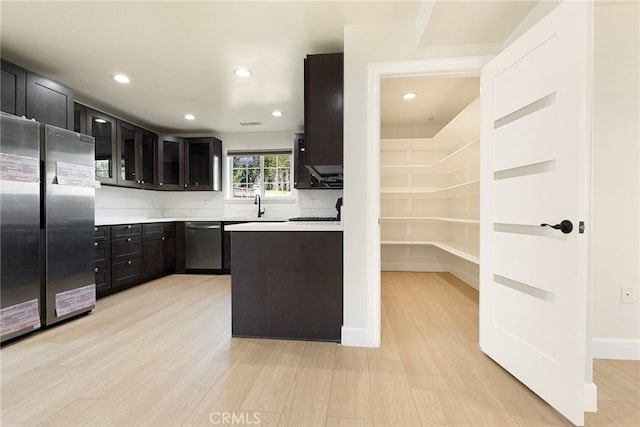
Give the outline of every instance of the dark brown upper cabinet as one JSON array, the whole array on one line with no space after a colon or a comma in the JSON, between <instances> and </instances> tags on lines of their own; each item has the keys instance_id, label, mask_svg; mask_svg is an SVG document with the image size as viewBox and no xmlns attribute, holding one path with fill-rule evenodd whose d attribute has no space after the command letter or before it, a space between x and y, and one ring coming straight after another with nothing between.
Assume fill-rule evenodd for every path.
<instances>
[{"instance_id":1,"label":"dark brown upper cabinet","mask_svg":"<svg viewBox=\"0 0 640 427\"><path fill-rule=\"evenodd\" d=\"M35 74L28 72L26 82L26 117L30 119L32 118L39 122L71 130L74 128L74 95L72 90L50 80Z\"/></svg>"},{"instance_id":2,"label":"dark brown upper cabinet","mask_svg":"<svg viewBox=\"0 0 640 427\"><path fill-rule=\"evenodd\" d=\"M117 120L117 156L116 160L117 164L116 173L118 186L156 189L157 164L157 136L153 133L121 120Z\"/></svg>"},{"instance_id":3,"label":"dark brown upper cabinet","mask_svg":"<svg viewBox=\"0 0 640 427\"><path fill-rule=\"evenodd\" d=\"M33 119L39 122L67 129L74 130L74 95L72 90L55 82L2 59L1 96L1 109L8 113Z\"/></svg>"},{"instance_id":4,"label":"dark brown upper cabinet","mask_svg":"<svg viewBox=\"0 0 640 427\"><path fill-rule=\"evenodd\" d=\"M203 137L201 138L185 138L184 142L185 150L184 169L185 167L185 178L184 189L192 191L222 191L222 144L219 139L212 137Z\"/></svg>"},{"instance_id":5,"label":"dark brown upper cabinet","mask_svg":"<svg viewBox=\"0 0 640 427\"><path fill-rule=\"evenodd\" d=\"M306 165L314 166L343 165L343 82L344 66L343 53L308 55L304 63L304 103L306 158Z\"/></svg>"},{"instance_id":6,"label":"dark brown upper cabinet","mask_svg":"<svg viewBox=\"0 0 640 427\"><path fill-rule=\"evenodd\" d=\"M305 135L300 133L294 134L294 188L299 189L304 189L327 188L322 184L320 183L313 177L305 166L306 162L306 150Z\"/></svg>"},{"instance_id":7,"label":"dark brown upper cabinet","mask_svg":"<svg viewBox=\"0 0 640 427\"><path fill-rule=\"evenodd\" d=\"M23 68L2 59L1 64L1 79L0 83L1 97L1 111L18 116L23 116L26 112L25 108L26 98L26 79L27 71Z\"/></svg>"},{"instance_id":8,"label":"dark brown upper cabinet","mask_svg":"<svg viewBox=\"0 0 640 427\"><path fill-rule=\"evenodd\" d=\"M158 149L158 190L182 190L184 187L184 139L178 137L166 135L159 136Z\"/></svg>"},{"instance_id":9,"label":"dark brown upper cabinet","mask_svg":"<svg viewBox=\"0 0 640 427\"><path fill-rule=\"evenodd\" d=\"M85 131L80 133L85 133L95 138L95 167L96 179L103 184L116 185L117 181L116 169L117 165L116 151L116 136L117 120L113 117L87 107L84 108L85 123ZM82 124L82 109L76 106Z\"/></svg>"}]
</instances>

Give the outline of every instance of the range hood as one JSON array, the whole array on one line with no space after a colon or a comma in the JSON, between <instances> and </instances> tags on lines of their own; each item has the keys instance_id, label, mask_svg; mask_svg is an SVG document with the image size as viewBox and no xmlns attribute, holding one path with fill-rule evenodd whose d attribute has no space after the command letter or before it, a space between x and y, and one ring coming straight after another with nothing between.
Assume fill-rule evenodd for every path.
<instances>
[{"instance_id":1,"label":"range hood","mask_svg":"<svg viewBox=\"0 0 640 427\"><path fill-rule=\"evenodd\" d=\"M319 182L329 188L343 188L343 165L319 165L313 166L309 165L305 165L312 176Z\"/></svg>"}]
</instances>

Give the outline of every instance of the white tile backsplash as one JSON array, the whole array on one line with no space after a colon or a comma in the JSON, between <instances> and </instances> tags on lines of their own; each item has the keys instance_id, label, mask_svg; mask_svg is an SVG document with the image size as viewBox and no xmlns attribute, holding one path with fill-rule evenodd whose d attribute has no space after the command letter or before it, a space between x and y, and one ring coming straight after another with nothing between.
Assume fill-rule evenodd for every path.
<instances>
[{"instance_id":1,"label":"white tile backsplash","mask_svg":"<svg viewBox=\"0 0 640 427\"><path fill-rule=\"evenodd\" d=\"M163 209L159 202L158 192L154 191L105 186L102 186L95 191L95 218L155 218L164 216Z\"/></svg>"},{"instance_id":2,"label":"white tile backsplash","mask_svg":"<svg viewBox=\"0 0 640 427\"><path fill-rule=\"evenodd\" d=\"M195 218L220 217L229 218L240 217L244 218L257 216L257 207L252 200L241 201L231 200L225 200L223 192L175 192L153 191L104 186L96 190L96 219L111 218L133 219L140 218ZM294 190L292 199L271 201L262 199L262 207L265 211L264 217L285 218L301 216L335 216L337 212L335 206L338 197L342 197L342 190Z\"/></svg>"}]
</instances>

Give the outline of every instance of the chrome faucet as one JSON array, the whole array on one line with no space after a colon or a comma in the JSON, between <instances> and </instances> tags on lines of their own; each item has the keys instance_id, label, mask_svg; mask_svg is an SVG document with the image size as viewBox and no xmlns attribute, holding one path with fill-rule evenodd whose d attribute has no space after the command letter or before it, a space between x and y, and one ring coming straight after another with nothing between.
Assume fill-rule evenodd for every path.
<instances>
[{"instance_id":1,"label":"chrome faucet","mask_svg":"<svg viewBox=\"0 0 640 427\"><path fill-rule=\"evenodd\" d=\"M258 212L257 217L260 219L265 212L265 210L263 209L261 209L261 198L259 194L257 194L255 195L254 204L258 204Z\"/></svg>"}]
</instances>

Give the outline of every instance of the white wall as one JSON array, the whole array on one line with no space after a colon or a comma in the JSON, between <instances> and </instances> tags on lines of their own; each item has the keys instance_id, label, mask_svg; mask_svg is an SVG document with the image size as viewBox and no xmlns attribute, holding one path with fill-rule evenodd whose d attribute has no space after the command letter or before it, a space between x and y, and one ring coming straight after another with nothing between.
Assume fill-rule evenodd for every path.
<instances>
[{"instance_id":1,"label":"white wall","mask_svg":"<svg viewBox=\"0 0 640 427\"><path fill-rule=\"evenodd\" d=\"M638 3L600 5L595 8L594 129L592 267L594 357L640 358L640 127L639 123L640 113L640 7ZM634 294L634 304L621 304L621 286L632 286Z\"/></svg>"},{"instance_id":2,"label":"white wall","mask_svg":"<svg viewBox=\"0 0 640 427\"><path fill-rule=\"evenodd\" d=\"M227 189L228 182L226 156L228 150L261 150L278 149L293 150L294 131L290 132L234 133L214 135L223 141L223 192L157 191L143 190L104 186L96 190L96 218L120 218L125 221L146 218L214 218L255 217L257 213L257 206L253 204L253 200L244 200L240 201L228 200ZM336 216L335 206L337 198L342 195L342 190L294 190L291 199L273 201L263 200L262 205L265 210L265 217L328 216Z\"/></svg>"},{"instance_id":3,"label":"white wall","mask_svg":"<svg viewBox=\"0 0 640 427\"><path fill-rule=\"evenodd\" d=\"M378 278L370 277L368 266L377 262L376 250L370 246L377 240L368 233L378 223L379 197L373 199L366 197L371 177L378 173L377 153L373 153L368 144L369 135L368 112L368 86L369 64L378 62L412 60L440 57L461 57L494 53L484 46L432 47L417 47L416 22L390 24L346 26L344 36L345 67L344 112L344 166L345 170L344 259L344 322L342 340L344 345L377 346L379 337L372 333L374 313L368 313L368 305L371 299L380 298L372 294L371 283Z\"/></svg>"}]
</instances>

